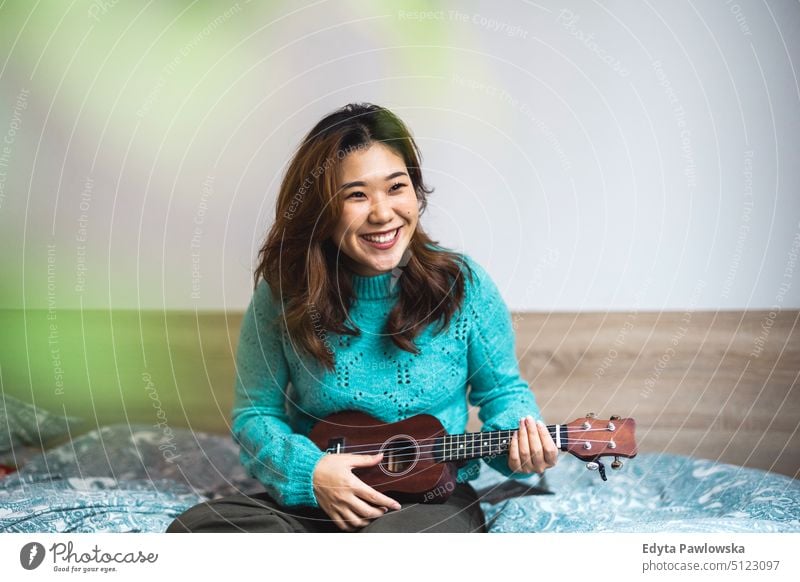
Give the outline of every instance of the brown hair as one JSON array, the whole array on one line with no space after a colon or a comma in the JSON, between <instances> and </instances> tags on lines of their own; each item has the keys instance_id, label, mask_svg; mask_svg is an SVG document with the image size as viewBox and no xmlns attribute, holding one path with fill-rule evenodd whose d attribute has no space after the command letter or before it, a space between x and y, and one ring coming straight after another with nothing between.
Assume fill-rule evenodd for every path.
<instances>
[{"instance_id":1,"label":"brown hair","mask_svg":"<svg viewBox=\"0 0 800 582\"><path fill-rule=\"evenodd\" d=\"M277 320L284 319L289 338L329 369L334 369L334 354L327 347L319 330L359 337L360 329L344 326L353 295L350 270L336 267L339 250L330 237L342 213L343 200L337 194L336 173L338 165L347 154L357 148L365 148L376 142L383 143L403 158L420 206L420 217L426 208L428 195L434 191L426 186L421 175L419 150L405 124L388 109L368 103L349 104L324 117L303 140L293 157L282 181L276 204L276 218L259 253L259 262L254 275L254 291L262 277L269 284L273 297L283 302L283 312ZM432 249L434 242L418 223L403 259L408 259L397 282L399 286L398 301L390 313L384 333L389 334L394 344L407 352L420 353L413 340L429 323L439 320L440 327L437 333L446 328L466 293L461 265L468 266L461 255L441 248Z\"/></svg>"}]
</instances>

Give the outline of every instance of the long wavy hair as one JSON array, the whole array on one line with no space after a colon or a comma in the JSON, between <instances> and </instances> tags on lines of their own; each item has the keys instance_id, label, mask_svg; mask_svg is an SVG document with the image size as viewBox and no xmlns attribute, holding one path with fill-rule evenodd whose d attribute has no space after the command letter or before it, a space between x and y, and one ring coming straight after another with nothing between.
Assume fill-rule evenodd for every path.
<instances>
[{"instance_id":1,"label":"long wavy hair","mask_svg":"<svg viewBox=\"0 0 800 582\"><path fill-rule=\"evenodd\" d=\"M353 296L350 270L337 267L338 248L330 237L342 213L344 201L338 195L337 168L347 154L377 142L385 145L402 157L416 194L421 216L427 205L427 195L434 191L423 182L420 164L421 154L410 132L401 119L386 108L367 103L353 103L336 110L320 120L302 141L289 164L277 198L274 221L259 252L254 278L254 292L261 278L269 284L273 296L283 304L276 325L285 325L290 340L330 370L335 367L334 354L324 337L330 332L345 335L359 336L361 332L347 316ZM389 314L384 331L399 348L412 353L420 353L413 340L429 324L439 321L437 333L446 328L463 301L465 290L463 267L473 276L462 255L445 249L427 235L419 221L401 262L408 260L396 282L399 287L398 300Z\"/></svg>"}]
</instances>

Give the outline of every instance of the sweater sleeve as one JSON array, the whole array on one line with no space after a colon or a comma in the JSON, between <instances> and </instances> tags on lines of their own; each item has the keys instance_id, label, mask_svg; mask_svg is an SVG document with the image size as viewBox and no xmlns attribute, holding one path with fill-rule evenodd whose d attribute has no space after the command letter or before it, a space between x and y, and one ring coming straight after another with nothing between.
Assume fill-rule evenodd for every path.
<instances>
[{"instance_id":1,"label":"sweater sleeve","mask_svg":"<svg viewBox=\"0 0 800 582\"><path fill-rule=\"evenodd\" d=\"M287 385L289 381L289 366L283 351L279 323L275 321L278 312L278 302L273 300L269 286L263 278L259 283L242 320L239 341L236 354L236 371L232 421L233 438L240 445L240 459L247 472L263 484L268 493L283 506L301 505L319 507L312 485L313 469L324 454L309 438L292 430L285 409Z\"/></svg>"},{"instance_id":2,"label":"sweater sleeve","mask_svg":"<svg viewBox=\"0 0 800 582\"><path fill-rule=\"evenodd\" d=\"M521 376L515 353L515 336L509 311L497 287L489 275L480 265L470 259L469 263L475 274L475 280L470 287L472 293L467 295L472 315L468 344L468 376L471 387L468 398L471 405L480 407L478 416L483 422L481 431L517 429L521 417L530 415L536 420L541 420L541 414L532 391L527 383ZM515 478L528 478L530 474L514 472L508 467L508 455L483 458L487 464L505 476Z\"/></svg>"}]
</instances>

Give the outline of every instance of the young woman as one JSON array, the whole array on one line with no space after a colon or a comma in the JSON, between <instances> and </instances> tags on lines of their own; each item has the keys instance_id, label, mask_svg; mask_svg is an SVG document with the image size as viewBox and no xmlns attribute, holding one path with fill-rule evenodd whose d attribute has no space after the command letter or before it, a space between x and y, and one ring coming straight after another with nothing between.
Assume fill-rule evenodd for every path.
<instances>
[{"instance_id":1,"label":"young woman","mask_svg":"<svg viewBox=\"0 0 800 582\"><path fill-rule=\"evenodd\" d=\"M478 476L481 461L474 459L461 466L453 492L444 504L402 504L362 482L351 469L379 463L381 455L323 453L307 436L315 422L339 410L359 410L388 423L421 413L436 415L448 433L466 433L469 403L478 407L484 431L517 428L507 455L493 457L488 463L507 477L520 478L542 472L557 463L557 448L541 420L534 396L519 372L509 311L489 274L468 256L437 247L418 222L432 190L423 181L418 147L403 122L388 109L369 104L351 104L323 118L304 139L289 166L279 192L275 222L259 254L253 297L244 315L236 357L235 400L232 415L232 432L241 449L241 463L267 490L261 494L221 498L188 509L169 526L168 532L207 531L299 532L308 531L411 532L486 532L483 512L470 481Z\"/></svg>"}]
</instances>

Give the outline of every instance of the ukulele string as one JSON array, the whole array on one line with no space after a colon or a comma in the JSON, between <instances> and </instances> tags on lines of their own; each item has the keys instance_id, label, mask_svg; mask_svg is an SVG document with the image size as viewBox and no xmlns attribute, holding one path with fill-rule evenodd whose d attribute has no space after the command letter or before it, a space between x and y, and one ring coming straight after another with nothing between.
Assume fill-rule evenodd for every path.
<instances>
[{"instance_id":1,"label":"ukulele string","mask_svg":"<svg viewBox=\"0 0 800 582\"><path fill-rule=\"evenodd\" d=\"M567 436L581 434L601 431L606 432L608 429L602 428L595 429L567 430ZM381 447L385 443L362 443L364 444L352 445L352 448L363 447L367 446L374 447L376 446ZM419 439L415 439L414 442L423 443L445 438L441 436L439 437L432 437ZM574 438L577 440L592 442L607 442L600 440ZM477 435L484 434L480 432L475 433L464 433L468 435L472 434ZM489 439L490 441L499 438L496 434L495 437ZM508 431L514 433L519 432L515 429ZM549 431L551 436L554 437L554 431ZM445 435L457 437L462 435ZM379 452L379 450L373 450L372 453ZM454 442L459 443L456 439ZM368 453L369 451L362 451Z\"/></svg>"},{"instance_id":2,"label":"ukulele string","mask_svg":"<svg viewBox=\"0 0 800 582\"><path fill-rule=\"evenodd\" d=\"M422 458L422 455L428 453L433 455L435 449L424 451L420 448L420 453L414 452L404 452L391 455L391 459L398 460L412 459L418 457ZM495 448L489 449L489 452L481 451L479 446L471 452L482 453L474 458L478 458L484 456L489 456L493 454L506 454L509 449L499 450ZM376 451L372 452L368 451L352 451L345 448L344 453L363 454L374 454L382 451ZM468 447L465 449L458 449L454 451L444 451L444 452L449 454L461 451L469 452L472 450ZM451 460L458 460L456 457ZM435 458L435 456L431 456L430 458ZM599 441L604 443L606 441ZM384 460L387 458L385 455Z\"/></svg>"},{"instance_id":3,"label":"ukulele string","mask_svg":"<svg viewBox=\"0 0 800 582\"><path fill-rule=\"evenodd\" d=\"M434 441L430 444L422 444L418 448L421 452L433 452L437 447L441 450L445 450L449 452L461 450L472 451L483 449L480 443L475 444L459 443L455 441L446 446L442 443L436 442L437 438L420 439L415 442L420 443L427 441ZM345 447L345 452L357 454L373 454L380 453L384 443L364 443ZM417 452L410 452L408 453L397 453L391 456L395 459L412 458L417 456ZM608 444L608 441L591 439L575 438L570 439L575 442L585 442L603 444ZM489 443L490 447L505 444L505 440L502 443L490 440ZM589 432L593 430L606 430L604 429L587 429L589 430L574 431L575 434ZM370 448L363 451L363 447L380 447L378 448ZM569 439L570 431L568 431L567 443L571 440Z\"/></svg>"}]
</instances>

